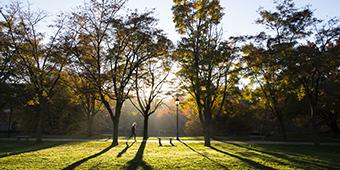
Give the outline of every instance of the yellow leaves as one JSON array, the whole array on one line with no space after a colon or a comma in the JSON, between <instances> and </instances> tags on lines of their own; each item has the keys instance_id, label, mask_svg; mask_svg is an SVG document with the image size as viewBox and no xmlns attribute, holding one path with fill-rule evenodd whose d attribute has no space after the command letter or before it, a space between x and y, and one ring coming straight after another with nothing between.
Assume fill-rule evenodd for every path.
<instances>
[{"instance_id":1,"label":"yellow leaves","mask_svg":"<svg viewBox=\"0 0 340 170\"><path fill-rule=\"evenodd\" d=\"M197 10L201 10L204 6L204 4L202 0L200 1L196 1L194 4L194 8Z\"/></svg>"},{"instance_id":2,"label":"yellow leaves","mask_svg":"<svg viewBox=\"0 0 340 170\"><path fill-rule=\"evenodd\" d=\"M191 27L196 24L206 25L213 24L219 24L220 20L222 19L223 13L223 9L220 5L219 1L217 0L200 0L186 1L174 0L175 4L172 8L173 14L173 21L175 22L177 31L183 36L186 32L188 27Z\"/></svg>"},{"instance_id":3,"label":"yellow leaves","mask_svg":"<svg viewBox=\"0 0 340 170\"><path fill-rule=\"evenodd\" d=\"M245 45L242 49L242 53L245 55L249 55L255 51L256 51L256 49L253 44L248 44L250 45Z\"/></svg>"},{"instance_id":4,"label":"yellow leaves","mask_svg":"<svg viewBox=\"0 0 340 170\"><path fill-rule=\"evenodd\" d=\"M48 94L46 90L45 89L42 93L43 98L44 97L48 97Z\"/></svg>"},{"instance_id":5,"label":"yellow leaves","mask_svg":"<svg viewBox=\"0 0 340 170\"><path fill-rule=\"evenodd\" d=\"M26 104L30 106L40 105L39 104L39 102L37 98L36 97L28 101L27 102Z\"/></svg>"},{"instance_id":6,"label":"yellow leaves","mask_svg":"<svg viewBox=\"0 0 340 170\"><path fill-rule=\"evenodd\" d=\"M208 15L210 16L213 23L219 23L222 18L224 14L223 12L223 8L220 5L218 0L212 0L212 2L210 2L208 9Z\"/></svg>"},{"instance_id":7,"label":"yellow leaves","mask_svg":"<svg viewBox=\"0 0 340 170\"><path fill-rule=\"evenodd\" d=\"M186 58L190 58L192 55L192 53L187 51L186 50L183 54L183 57Z\"/></svg>"},{"instance_id":8,"label":"yellow leaves","mask_svg":"<svg viewBox=\"0 0 340 170\"><path fill-rule=\"evenodd\" d=\"M39 95L36 95L36 96L32 98L33 99L27 101L26 104L29 106L35 106L40 104L39 99ZM47 91L46 89L41 92L40 101L43 99L49 100L48 99L49 96Z\"/></svg>"},{"instance_id":9,"label":"yellow leaves","mask_svg":"<svg viewBox=\"0 0 340 170\"><path fill-rule=\"evenodd\" d=\"M187 0L173 0L174 4L182 4Z\"/></svg>"},{"instance_id":10,"label":"yellow leaves","mask_svg":"<svg viewBox=\"0 0 340 170\"><path fill-rule=\"evenodd\" d=\"M301 101L304 97L306 94L305 95L305 90L303 86L302 85L299 89L298 88L296 93L297 93L298 100Z\"/></svg>"},{"instance_id":11,"label":"yellow leaves","mask_svg":"<svg viewBox=\"0 0 340 170\"><path fill-rule=\"evenodd\" d=\"M248 91L243 93L242 94L243 100L250 101L252 101L254 97L252 93Z\"/></svg>"}]
</instances>

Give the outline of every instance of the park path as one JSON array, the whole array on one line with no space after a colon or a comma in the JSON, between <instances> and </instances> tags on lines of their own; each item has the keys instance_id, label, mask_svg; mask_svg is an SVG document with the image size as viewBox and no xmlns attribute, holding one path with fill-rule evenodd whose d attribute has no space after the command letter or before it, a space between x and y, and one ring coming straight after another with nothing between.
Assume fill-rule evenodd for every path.
<instances>
[{"instance_id":1,"label":"park path","mask_svg":"<svg viewBox=\"0 0 340 170\"><path fill-rule=\"evenodd\" d=\"M246 141L226 140L212 140L211 142L216 144L221 143L226 143L243 145L248 144L262 144L266 145L266 144L270 145L274 144L275 145L313 145L313 143L311 142L294 142L274 141L264 141L258 140ZM79 141L84 142L91 141L108 142L113 140L109 138L97 139L92 139L72 138L43 138L43 141L57 141L66 142ZM340 146L340 143L332 142L325 142L320 144L323 146ZM187 143L204 143L204 141L202 140L182 140L182 142ZM18 139L14 138L0 138L0 141L15 141ZM162 143L170 143L169 138L162 138ZM157 143L160 141L152 139L151 140L147 140L148 143ZM119 142L122 143L126 142L126 140L120 139L119 138ZM175 143L181 142L180 141L173 139L172 142ZM30 138L29 141L34 141L34 138ZM129 142L134 142L130 138ZM142 140L137 140L137 142L142 142Z\"/></svg>"}]
</instances>

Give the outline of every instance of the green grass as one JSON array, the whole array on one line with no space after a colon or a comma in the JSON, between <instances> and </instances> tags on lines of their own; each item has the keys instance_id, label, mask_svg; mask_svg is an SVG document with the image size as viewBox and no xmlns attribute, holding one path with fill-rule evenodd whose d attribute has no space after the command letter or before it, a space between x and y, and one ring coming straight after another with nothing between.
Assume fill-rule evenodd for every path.
<instances>
[{"instance_id":1,"label":"green grass","mask_svg":"<svg viewBox=\"0 0 340 170\"><path fill-rule=\"evenodd\" d=\"M67 143L53 142L45 142L39 145L36 145L30 142L8 142L0 141L0 169L61 169L65 168L88 169L177 169L279 169L340 169L340 150L338 146L323 146L319 147L307 146L281 145L241 145L225 143L215 143L210 147L204 147L202 143L175 143L174 148L167 143L162 147L158 146L158 143L130 143L129 147L125 143L121 143L117 146L111 147L109 142L101 142L97 141L85 142L71 142Z\"/></svg>"}]
</instances>

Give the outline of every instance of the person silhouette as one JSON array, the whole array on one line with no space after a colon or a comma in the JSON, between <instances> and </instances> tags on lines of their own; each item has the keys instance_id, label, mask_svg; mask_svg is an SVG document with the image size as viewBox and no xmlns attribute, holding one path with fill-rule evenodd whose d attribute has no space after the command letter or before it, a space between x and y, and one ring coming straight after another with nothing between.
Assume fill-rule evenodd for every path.
<instances>
[{"instance_id":1,"label":"person silhouette","mask_svg":"<svg viewBox=\"0 0 340 170\"><path fill-rule=\"evenodd\" d=\"M131 135L129 137L127 141L128 143L128 140L132 137L133 137L135 142L137 141L136 138L136 128L137 124L135 121L132 125L131 130Z\"/></svg>"}]
</instances>

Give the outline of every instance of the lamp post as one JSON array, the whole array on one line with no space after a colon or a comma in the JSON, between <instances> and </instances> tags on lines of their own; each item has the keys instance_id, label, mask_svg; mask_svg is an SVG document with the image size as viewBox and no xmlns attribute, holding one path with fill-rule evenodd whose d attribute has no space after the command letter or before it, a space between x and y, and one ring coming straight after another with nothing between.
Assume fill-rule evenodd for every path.
<instances>
[{"instance_id":1,"label":"lamp post","mask_svg":"<svg viewBox=\"0 0 340 170\"><path fill-rule=\"evenodd\" d=\"M178 121L178 111L179 101L178 96L175 101L176 105L176 139L179 140L179 136Z\"/></svg>"}]
</instances>

